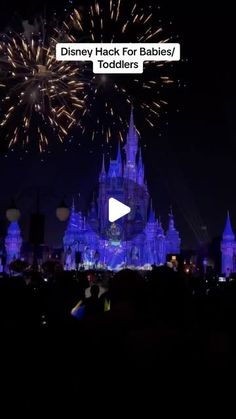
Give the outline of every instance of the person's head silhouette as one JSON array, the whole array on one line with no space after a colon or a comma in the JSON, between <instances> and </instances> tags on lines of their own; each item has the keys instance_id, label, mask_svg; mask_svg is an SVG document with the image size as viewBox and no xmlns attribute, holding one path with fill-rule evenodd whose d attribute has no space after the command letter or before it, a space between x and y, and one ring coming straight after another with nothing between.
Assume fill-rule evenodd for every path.
<instances>
[{"instance_id":1,"label":"person's head silhouette","mask_svg":"<svg viewBox=\"0 0 236 419\"><path fill-rule=\"evenodd\" d=\"M99 286L95 284L93 285L92 285L90 290L91 294L91 297L94 298L98 298L99 292Z\"/></svg>"}]
</instances>

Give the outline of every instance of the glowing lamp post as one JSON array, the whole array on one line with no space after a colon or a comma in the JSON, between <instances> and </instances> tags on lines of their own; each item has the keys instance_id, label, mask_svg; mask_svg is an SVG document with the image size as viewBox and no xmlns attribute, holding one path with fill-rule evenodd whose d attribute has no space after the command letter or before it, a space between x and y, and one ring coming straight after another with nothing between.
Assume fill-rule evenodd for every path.
<instances>
[{"instance_id":1,"label":"glowing lamp post","mask_svg":"<svg viewBox=\"0 0 236 419\"><path fill-rule=\"evenodd\" d=\"M67 220L69 218L70 212L69 208L67 206L64 201L62 201L56 210L56 215L59 221L63 222Z\"/></svg>"},{"instance_id":2,"label":"glowing lamp post","mask_svg":"<svg viewBox=\"0 0 236 419\"><path fill-rule=\"evenodd\" d=\"M13 222L18 221L21 215L20 211L16 206L13 200L10 206L6 211L6 218L7 218L9 222Z\"/></svg>"}]
</instances>

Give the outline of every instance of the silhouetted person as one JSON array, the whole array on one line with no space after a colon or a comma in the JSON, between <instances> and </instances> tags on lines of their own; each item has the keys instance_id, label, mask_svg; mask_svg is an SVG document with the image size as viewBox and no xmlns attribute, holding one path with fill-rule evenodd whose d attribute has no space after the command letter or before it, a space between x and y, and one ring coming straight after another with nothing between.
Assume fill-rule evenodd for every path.
<instances>
[{"instance_id":1,"label":"silhouetted person","mask_svg":"<svg viewBox=\"0 0 236 419\"><path fill-rule=\"evenodd\" d=\"M103 312L104 308L102 302L99 298L99 286L95 284L96 285L92 285L90 289L91 296L90 297L85 299L85 315L88 316L94 316Z\"/></svg>"}]
</instances>

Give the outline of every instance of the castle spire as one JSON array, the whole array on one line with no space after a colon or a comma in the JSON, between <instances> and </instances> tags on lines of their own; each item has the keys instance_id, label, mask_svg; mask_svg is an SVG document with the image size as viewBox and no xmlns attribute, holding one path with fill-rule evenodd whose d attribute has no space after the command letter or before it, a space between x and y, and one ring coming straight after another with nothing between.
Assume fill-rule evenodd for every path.
<instances>
[{"instance_id":1,"label":"castle spire","mask_svg":"<svg viewBox=\"0 0 236 419\"><path fill-rule=\"evenodd\" d=\"M100 178L99 176L100 181L102 181L106 179L106 175L105 162L105 156L103 153L102 162L102 168L100 174Z\"/></svg>"},{"instance_id":2,"label":"castle spire","mask_svg":"<svg viewBox=\"0 0 236 419\"><path fill-rule=\"evenodd\" d=\"M233 232L231 224L229 211L227 211L227 216L225 228L223 234L223 239L226 240L234 240L235 237Z\"/></svg>"},{"instance_id":3,"label":"castle spire","mask_svg":"<svg viewBox=\"0 0 236 419\"><path fill-rule=\"evenodd\" d=\"M170 206L169 215L169 230L175 230L174 219L173 213L172 206Z\"/></svg>"},{"instance_id":4,"label":"castle spire","mask_svg":"<svg viewBox=\"0 0 236 419\"><path fill-rule=\"evenodd\" d=\"M176 230L174 222L174 217L172 209L172 207L170 207L169 216L169 225L166 236L167 242L167 253L179 254L180 252L180 245L181 241L179 236L179 232Z\"/></svg>"},{"instance_id":5,"label":"castle spire","mask_svg":"<svg viewBox=\"0 0 236 419\"><path fill-rule=\"evenodd\" d=\"M127 142L134 143L138 143L138 137L134 122L133 106L131 107L130 120L129 125L129 129L127 137Z\"/></svg>"},{"instance_id":6,"label":"castle spire","mask_svg":"<svg viewBox=\"0 0 236 419\"><path fill-rule=\"evenodd\" d=\"M102 173L105 173L105 157L103 152L102 163Z\"/></svg>"},{"instance_id":7,"label":"castle spire","mask_svg":"<svg viewBox=\"0 0 236 419\"><path fill-rule=\"evenodd\" d=\"M143 166L142 155L141 148L140 146L139 153L137 168L137 183L140 185L144 185L144 164Z\"/></svg>"},{"instance_id":8,"label":"castle spire","mask_svg":"<svg viewBox=\"0 0 236 419\"><path fill-rule=\"evenodd\" d=\"M140 147L139 151L138 166L140 170L143 166L142 157L142 155L141 149Z\"/></svg>"},{"instance_id":9,"label":"castle spire","mask_svg":"<svg viewBox=\"0 0 236 419\"><path fill-rule=\"evenodd\" d=\"M150 201L150 209L148 222L151 223L155 223L156 221L155 217L155 213L153 209L152 198Z\"/></svg>"},{"instance_id":10,"label":"castle spire","mask_svg":"<svg viewBox=\"0 0 236 419\"><path fill-rule=\"evenodd\" d=\"M70 214L67 230L69 228L73 230L75 230L77 227L77 223L75 207L75 200L73 196L72 200L72 204Z\"/></svg>"},{"instance_id":11,"label":"castle spire","mask_svg":"<svg viewBox=\"0 0 236 419\"><path fill-rule=\"evenodd\" d=\"M134 110L133 106L131 106L130 121L130 130L133 126L134 128L134 121L133 108Z\"/></svg>"},{"instance_id":12,"label":"castle spire","mask_svg":"<svg viewBox=\"0 0 236 419\"><path fill-rule=\"evenodd\" d=\"M164 231L162 225L161 218L159 215L158 220L157 235L160 236L164 236Z\"/></svg>"},{"instance_id":13,"label":"castle spire","mask_svg":"<svg viewBox=\"0 0 236 419\"><path fill-rule=\"evenodd\" d=\"M118 142L118 146L117 157L116 162L117 160L117 170L118 168L117 175L120 177L122 177L123 171L123 165L121 151L121 145L119 140Z\"/></svg>"},{"instance_id":14,"label":"castle spire","mask_svg":"<svg viewBox=\"0 0 236 419\"><path fill-rule=\"evenodd\" d=\"M229 211L227 211L227 217L225 227L223 234L223 237L221 243L222 263L222 267L221 269L223 274L227 275L228 277L230 273L235 271L234 258L235 240L235 236L233 232L231 224Z\"/></svg>"},{"instance_id":15,"label":"castle spire","mask_svg":"<svg viewBox=\"0 0 236 419\"><path fill-rule=\"evenodd\" d=\"M137 176L136 169L136 159L138 148L138 137L136 129L134 123L133 108L131 108L130 121L125 148L126 156L125 177L134 181L136 181Z\"/></svg>"},{"instance_id":16,"label":"castle spire","mask_svg":"<svg viewBox=\"0 0 236 419\"><path fill-rule=\"evenodd\" d=\"M117 161L118 163L122 163L121 149L120 145L120 141L118 141L118 148L117 157Z\"/></svg>"}]
</instances>

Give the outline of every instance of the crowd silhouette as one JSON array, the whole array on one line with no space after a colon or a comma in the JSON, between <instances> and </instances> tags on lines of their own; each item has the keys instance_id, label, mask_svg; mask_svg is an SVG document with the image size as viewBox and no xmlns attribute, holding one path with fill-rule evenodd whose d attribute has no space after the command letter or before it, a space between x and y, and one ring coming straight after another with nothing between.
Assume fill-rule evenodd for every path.
<instances>
[{"instance_id":1,"label":"crowd silhouette","mask_svg":"<svg viewBox=\"0 0 236 419\"><path fill-rule=\"evenodd\" d=\"M2 348L2 358L7 360L2 372L5 379L5 390L9 388L12 395L12 376L20 403L27 402L30 406L41 398L52 401L55 396L59 403L68 398L76 403L82 387L87 390L92 387L97 392L103 380L110 387L120 380L127 390L131 384L138 389L144 381L147 388L154 381L156 385L170 381L172 386L180 377L185 377L186 382L207 372L210 378L232 371L235 358L236 283L234 281L220 286L216 282L211 285L202 278L195 279L162 266L142 275L137 272L126 269L115 274L90 272L58 272L48 280L37 272L16 277L0 276L0 321Z\"/></svg>"}]
</instances>

